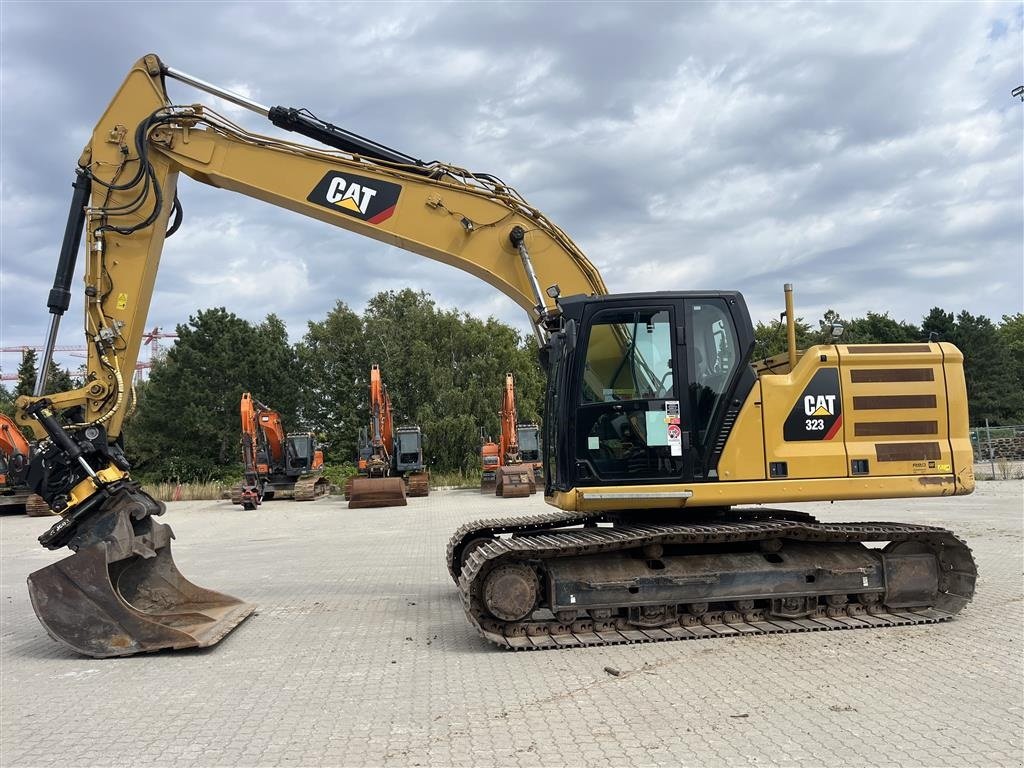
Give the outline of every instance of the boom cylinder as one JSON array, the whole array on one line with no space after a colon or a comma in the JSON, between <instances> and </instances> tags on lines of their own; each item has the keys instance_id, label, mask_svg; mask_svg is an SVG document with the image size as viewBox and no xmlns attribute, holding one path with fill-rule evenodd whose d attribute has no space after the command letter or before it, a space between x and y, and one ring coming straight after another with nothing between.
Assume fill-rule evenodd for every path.
<instances>
[{"instance_id":1,"label":"boom cylinder","mask_svg":"<svg viewBox=\"0 0 1024 768\"><path fill-rule=\"evenodd\" d=\"M76 172L76 178L73 184L73 194L53 285L49 294L47 305L52 316L42 357L39 363L33 395L39 397L44 394L47 376L55 345L61 317L69 307L71 298L70 285L73 277L86 216L86 209L91 191L91 180L84 170L80 168Z\"/></svg>"},{"instance_id":2,"label":"boom cylinder","mask_svg":"<svg viewBox=\"0 0 1024 768\"><path fill-rule=\"evenodd\" d=\"M509 240L519 253L526 274L537 302L536 309L537 316L533 322L538 342L542 347L545 340L541 328L548 314L542 291L527 248L525 242L525 231L521 226L516 226L509 232Z\"/></svg>"}]
</instances>

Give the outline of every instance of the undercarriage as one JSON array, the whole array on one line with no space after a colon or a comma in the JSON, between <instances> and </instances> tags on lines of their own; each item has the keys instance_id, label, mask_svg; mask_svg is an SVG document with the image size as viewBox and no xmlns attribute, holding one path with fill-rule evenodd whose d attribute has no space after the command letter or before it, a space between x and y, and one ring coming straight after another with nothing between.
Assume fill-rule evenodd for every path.
<instances>
[{"instance_id":1,"label":"undercarriage","mask_svg":"<svg viewBox=\"0 0 1024 768\"><path fill-rule=\"evenodd\" d=\"M893 523L822 523L805 513L761 508L717 511L682 524L653 516L638 522L636 515L553 513L524 518L480 521L463 527L452 537L448 549L449 570L458 585L467 616L482 637L501 647L520 650L788 632L877 627L947 621L973 597L977 570L969 548L946 529Z\"/></svg>"}]
</instances>

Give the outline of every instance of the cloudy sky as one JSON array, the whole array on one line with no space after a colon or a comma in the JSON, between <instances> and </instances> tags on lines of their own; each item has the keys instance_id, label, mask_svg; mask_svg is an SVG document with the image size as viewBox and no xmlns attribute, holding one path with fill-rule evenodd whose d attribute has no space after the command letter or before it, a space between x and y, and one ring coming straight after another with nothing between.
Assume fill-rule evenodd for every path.
<instances>
[{"instance_id":1,"label":"cloudy sky","mask_svg":"<svg viewBox=\"0 0 1024 768\"><path fill-rule=\"evenodd\" d=\"M156 52L167 64L270 105L308 107L320 117L416 156L494 173L513 185L571 235L600 269L611 291L712 288L743 290L755 319L771 320L781 308L781 284L795 282L799 313L814 321L829 306L850 317L874 310L917 322L934 305L993 316L1022 311L1022 146L1024 106L1008 94L1024 80L1021 3L764 4L466 3L366 4L5 2L0 3L0 171L0 346L41 343L48 318L45 303L63 231L75 162L95 122L132 63L144 53ZM276 311L296 340L340 298L358 310L376 291L409 287L429 291L441 305L526 326L521 310L482 282L457 270L183 177L179 187L186 223L165 248L149 323L170 329L197 309L221 305L252 321ZM80 343L80 281L59 343ZM188 104L210 98L171 81L171 99ZM255 113L238 118L252 131L268 132L268 125ZM19 358L4 354L0 367L13 373Z\"/></svg>"}]
</instances>

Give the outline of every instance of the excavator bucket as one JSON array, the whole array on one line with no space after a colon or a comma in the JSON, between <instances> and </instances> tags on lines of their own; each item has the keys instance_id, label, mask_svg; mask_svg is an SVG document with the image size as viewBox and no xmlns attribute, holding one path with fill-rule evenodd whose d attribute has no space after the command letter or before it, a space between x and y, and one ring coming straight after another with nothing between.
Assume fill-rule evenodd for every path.
<instances>
[{"instance_id":1,"label":"excavator bucket","mask_svg":"<svg viewBox=\"0 0 1024 768\"><path fill-rule=\"evenodd\" d=\"M482 494L487 495L495 495L497 486L497 470L486 470L482 472L480 489Z\"/></svg>"},{"instance_id":2,"label":"excavator bucket","mask_svg":"<svg viewBox=\"0 0 1024 768\"><path fill-rule=\"evenodd\" d=\"M401 478L355 478L352 482L349 498L348 509L354 509L397 506L407 506L405 484Z\"/></svg>"},{"instance_id":3,"label":"excavator bucket","mask_svg":"<svg viewBox=\"0 0 1024 768\"><path fill-rule=\"evenodd\" d=\"M501 467L498 472L497 480L496 495L506 498L514 498L527 497L536 492L536 486L532 470L528 465L512 465Z\"/></svg>"},{"instance_id":4,"label":"excavator bucket","mask_svg":"<svg viewBox=\"0 0 1024 768\"><path fill-rule=\"evenodd\" d=\"M51 637L84 655L100 658L160 650L210 646L218 642L255 610L255 606L225 594L199 587L186 579L175 565L170 548L171 528L148 517L132 520L131 504L123 504L112 516L105 514L100 526L111 532L106 538L78 548L74 554L28 575L29 595L37 617Z\"/></svg>"},{"instance_id":5,"label":"excavator bucket","mask_svg":"<svg viewBox=\"0 0 1024 768\"><path fill-rule=\"evenodd\" d=\"M429 474L426 472L408 474L406 478L408 496L413 497L424 497L429 495Z\"/></svg>"}]
</instances>

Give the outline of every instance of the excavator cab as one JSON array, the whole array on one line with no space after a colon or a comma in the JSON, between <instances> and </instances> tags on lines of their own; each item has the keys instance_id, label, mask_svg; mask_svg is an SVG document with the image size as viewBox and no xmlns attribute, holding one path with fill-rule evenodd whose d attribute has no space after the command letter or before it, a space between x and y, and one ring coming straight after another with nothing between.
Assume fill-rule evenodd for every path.
<instances>
[{"instance_id":1,"label":"excavator cab","mask_svg":"<svg viewBox=\"0 0 1024 768\"><path fill-rule=\"evenodd\" d=\"M714 480L717 462L738 412L757 380L749 364L754 342L752 328L742 296L735 292L645 294L611 299L577 297L561 300L566 322L572 324L571 344L567 332L554 335L556 365L549 390L546 446L565 444L574 460L557 463L549 474L549 490L608 485L633 485Z\"/></svg>"},{"instance_id":2,"label":"excavator cab","mask_svg":"<svg viewBox=\"0 0 1024 768\"><path fill-rule=\"evenodd\" d=\"M403 426L395 429L394 451L395 471L404 478L408 494L414 497L429 495L429 477L423 455L423 436L419 426Z\"/></svg>"},{"instance_id":3,"label":"excavator cab","mask_svg":"<svg viewBox=\"0 0 1024 768\"><path fill-rule=\"evenodd\" d=\"M313 435L308 433L289 435L287 439L287 461L289 472L303 473L311 471L313 467L315 450Z\"/></svg>"},{"instance_id":4,"label":"excavator cab","mask_svg":"<svg viewBox=\"0 0 1024 768\"><path fill-rule=\"evenodd\" d=\"M398 427L396 431L394 452L396 470L401 473L408 472L422 472L425 467L423 456L423 436L419 427L414 426Z\"/></svg>"},{"instance_id":5,"label":"excavator cab","mask_svg":"<svg viewBox=\"0 0 1024 768\"><path fill-rule=\"evenodd\" d=\"M540 436L540 427L535 424L517 424L517 432L520 458L523 463L532 467L535 483L543 483L543 467L541 455Z\"/></svg>"}]
</instances>

